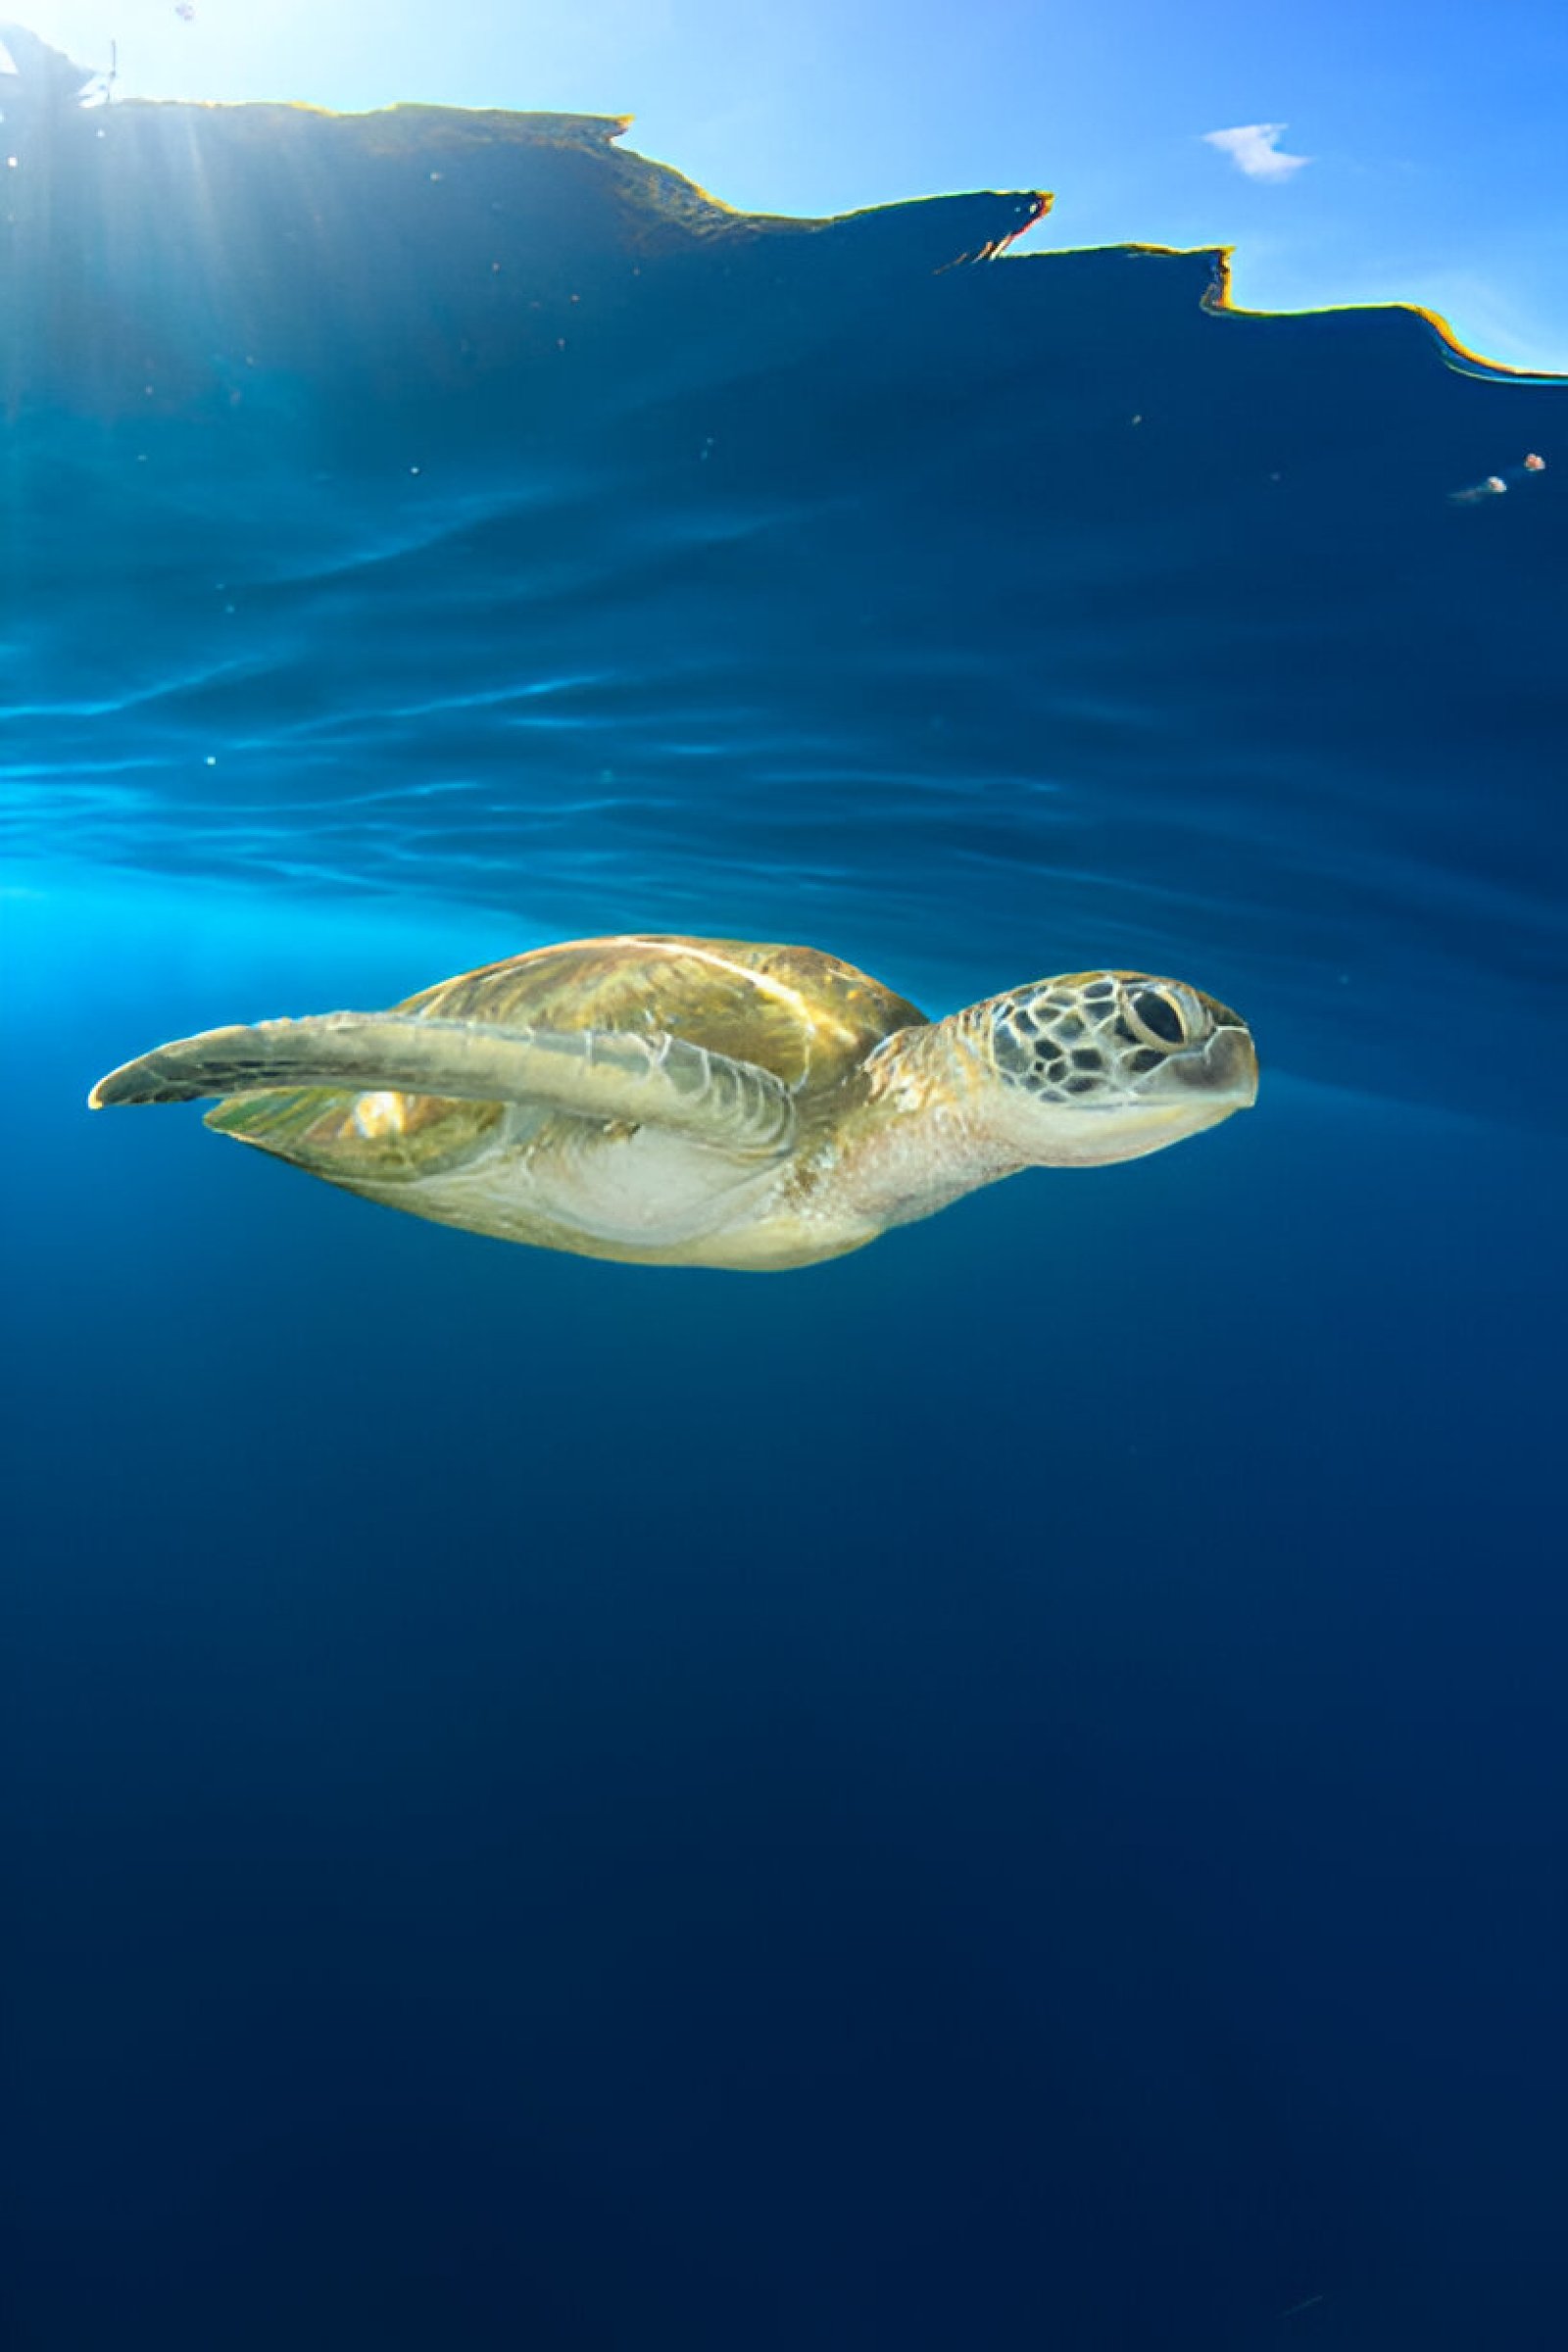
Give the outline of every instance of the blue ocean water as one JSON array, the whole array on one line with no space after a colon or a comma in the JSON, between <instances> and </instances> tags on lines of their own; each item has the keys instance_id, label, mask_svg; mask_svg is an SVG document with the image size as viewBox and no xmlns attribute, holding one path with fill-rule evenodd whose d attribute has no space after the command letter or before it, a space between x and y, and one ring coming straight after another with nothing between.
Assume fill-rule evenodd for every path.
<instances>
[{"instance_id":1,"label":"blue ocean water","mask_svg":"<svg viewBox=\"0 0 1568 2352\"><path fill-rule=\"evenodd\" d=\"M45 105L12 91L5 215L6 1325L4 2297L17 2347L1061 2347L1063 2352L1549 2344L1561 2327L1566 1619L1561 1572L1562 386L1489 369L1414 312L1242 316L1213 254L1004 252L1040 200L982 194L815 224L741 220L575 119ZM443 975L548 940L630 928L802 941L844 955L937 1013L1039 974L1107 963L1180 974L1245 1012L1264 1063L1258 1108L1183 1149L1121 1168L1025 1175L834 1264L770 1279L605 1265L488 1243L387 1214L230 1149L180 1110L88 1116L91 1081L155 1041L224 1021L393 1001Z\"/></svg>"}]
</instances>

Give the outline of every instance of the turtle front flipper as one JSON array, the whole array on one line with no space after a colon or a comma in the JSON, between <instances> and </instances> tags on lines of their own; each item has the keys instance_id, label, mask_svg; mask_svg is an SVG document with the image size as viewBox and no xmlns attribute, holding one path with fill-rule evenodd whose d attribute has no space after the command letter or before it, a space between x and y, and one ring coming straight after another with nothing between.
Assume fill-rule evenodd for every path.
<instances>
[{"instance_id":1,"label":"turtle front flipper","mask_svg":"<svg viewBox=\"0 0 1568 2352\"><path fill-rule=\"evenodd\" d=\"M529 1104L594 1119L657 1127L736 1155L767 1158L789 1151L795 1135L795 1109L790 1092L772 1073L661 1032L514 1028L406 1014L342 1012L215 1030L160 1047L102 1078L89 1097L90 1107L236 1096L299 1087L410 1092L451 1100Z\"/></svg>"}]
</instances>

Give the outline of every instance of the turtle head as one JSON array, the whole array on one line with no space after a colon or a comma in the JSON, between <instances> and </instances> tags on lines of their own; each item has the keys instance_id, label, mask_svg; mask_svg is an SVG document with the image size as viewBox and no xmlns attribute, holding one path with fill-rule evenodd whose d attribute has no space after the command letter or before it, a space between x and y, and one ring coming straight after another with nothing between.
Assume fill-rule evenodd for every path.
<instances>
[{"instance_id":1,"label":"turtle head","mask_svg":"<svg viewBox=\"0 0 1568 2352\"><path fill-rule=\"evenodd\" d=\"M1257 1062L1251 1035L1237 1013L1183 982L1134 973L1099 971L1042 981L985 1002L958 1017L970 1044L996 1082L995 1122L1029 1164L1095 1165L1144 1155L1216 1124L1256 1100Z\"/></svg>"}]
</instances>

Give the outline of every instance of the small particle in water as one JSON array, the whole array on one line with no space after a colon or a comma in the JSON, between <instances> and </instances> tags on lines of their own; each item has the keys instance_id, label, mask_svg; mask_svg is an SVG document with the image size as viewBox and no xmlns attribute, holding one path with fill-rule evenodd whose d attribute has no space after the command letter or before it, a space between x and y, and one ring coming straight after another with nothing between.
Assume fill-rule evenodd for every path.
<instances>
[{"instance_id":1,"label":"small particle in water","mask_svg":"<svg viewBox=\"0 0 1568 2352\"><path fill-rule=\"evenodd\" d=\"M181 22L190 23L196 19L196 9L193 0L177 0L173 12Z\"/></svg>"},{"instance_id":2,"label":"small particle in water","mask_svg":"<svg viewBox=\"0 0 1568 2352\"><path fill-rule=\"evenodd\" d=\"M421 471L421 467L416 465L409 467L410 476L418 476Z\"/></svg>"},{"instance_id":3,"label":"small particle in water","mask_svg":"<svg viewBox=\"0 0 1568 2352\"><path fill-rule=\"evenodd\" d=\"M1468 505L1505 495L1511 484L1522 482L1528 474L1539 473L1545 469L1544 460L1535 453L1529 453L1519 465L1505 468L1502 472L1489 475L1483 481L1449 493L1449 503Z\"/></svg>"},{"instance_id":4,"label":"small particle in water","mask_svg":"<svg viewBox=\"0 0 1568 2352\"><path fill-rule=\"evenodd\" d=\"M216 756L208 755L205 760L205 764L210 768L216 767L217 763L217 760Z\"/></svg>"},{"instance_id":5,"label":"small particle in water","mask_svg":"<svg viewBox=\"0 0 1568 2352\"><path fill-rule=\"evenodd\" d=\"M443 177L443 173L439 171L432 171L428 175L430 183L436 183L441 181Z\"/></svg>"}]
</instances>

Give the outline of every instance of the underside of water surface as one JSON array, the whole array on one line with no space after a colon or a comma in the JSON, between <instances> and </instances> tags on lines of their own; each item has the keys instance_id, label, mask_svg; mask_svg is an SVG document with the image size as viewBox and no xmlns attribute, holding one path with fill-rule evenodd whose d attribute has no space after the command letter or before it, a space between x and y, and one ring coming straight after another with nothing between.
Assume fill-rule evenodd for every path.
<instances>
[{"instance_id":1,"label":"underside of water surface","mask_svg":"<svg viewBox=\"0 0 1568 2352\"><path fill-rule=\"evenodd\" d=\"M287 107L79 106L42 98L8 106L0 362L8 423L4 804L11 855L329 897L466 902L511 923L511 944L626 927L805 939L946 1003L1094 962L1187 972L1262 1023L1274 1062L1325 1082L1445 1101L1462 1064L1490 1111L1554 1119L1541 1085L1561 838L1541 823L1540 762L1563 724L1557 577L1565 469L1529 468L1564 392L1473 362L1414 310L1250 317L1227 306L1224 255L1145 248L1008 255L1048 200L1035 194L955 196L819 222L740 217L621 144L618 121L408 108L351 119Z\"/></svg>"}]
</instances>

